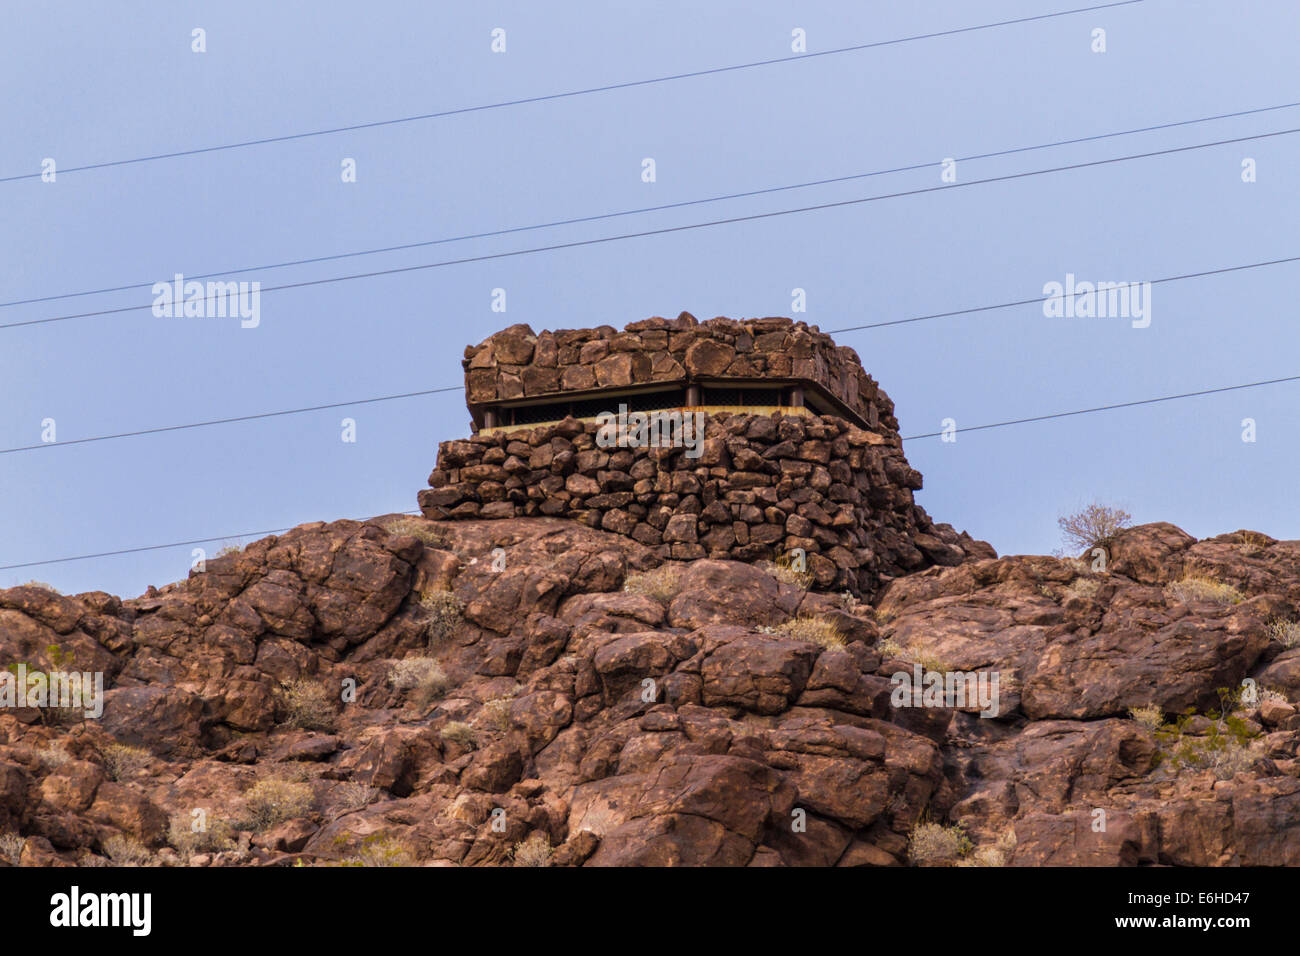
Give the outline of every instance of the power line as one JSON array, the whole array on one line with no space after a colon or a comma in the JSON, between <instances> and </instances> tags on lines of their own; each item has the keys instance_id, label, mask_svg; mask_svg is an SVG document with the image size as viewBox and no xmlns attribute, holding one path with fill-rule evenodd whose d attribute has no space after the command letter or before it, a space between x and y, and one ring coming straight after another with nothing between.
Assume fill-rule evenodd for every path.
<instances>
[{"instance_id":1,"label":"power line","mask_svg":"<svg viewBox=\"0 0 1300 956\"><path fill-rule=\"evenodd\" d=\"M1300 381L1300 375L1291 376L1215 388L1205 389L1172 395L1093 407L955 429L959 432L969 432L1007 427L1023 424L1153 404L1276 384ZM269 531L224 535L173 543L132 548L30 562L18 563L0 566L0 571L87 559L113 556L150 551L227 539L281 533L290 529L276 529ZM901 440L907 441L938 436L943 432L934 432L906 437Z\"/></svg>"},{"instance_id":2,"label":"power line","mask_svg":"<svg viewBox=\"0 0 1300 956\"><path fill-rule=\"evenodd\" d=\"M1042 295L1033 298L931 314L828 330L826 334L837 334L850 331L871 329L912 323L940 318L964 315L1044 302ZM1152 285L1218 275L1288 263L1300 262L1300 255L1277 259L1158 278L1144 281Z\"/></svg>"},{"instance_id":3,"label":"power line","mask_svg":"<svg viewBox=\"0 0 1300 956\"><path fill-rule=\"evenodd\" d=\"M224 144L69 167L58 171L63 174L122 166L316 137L429 120L637 87L847 53L1043 20L1140 3L1144 0L1118 0L1109 3L934 32L788 56L605 85L391 119ZM39 178L41 172L0 177L0 183Z\"/></svg>"},{"instance_id":4,"label":"power line","mask_svg":"<svg viewBox=\"0 0 1300 956\"><path fill-rule=\"evenodd\" d=\"M86 554L53 559L0 566L0 570L7 570L121 555L146 552L247 537L264 537L268 535L285 533L293 528L279 528L267 530L223 535L165 544L122 549L91 554ZM408 515L416 515L420 512L399 512Z\"/></svg>"},{"instance_id":5,"label":"power line","mask_svg":"<svg viewBox=\"0 0 1300 956\"><path fill-rule=\"evenodd\" d=\"M44 443L0 449L0 455L132 437L305 413L342 407L384 402L439 393L463 391L463 386L447 386L432 389L310 406L301 408L230 417L177 425L157 427L50 443ZM838 334L849 331L864 330L941 318L971 314L1029 304L1040 304L1045 300L1041 296L1032 298L843 328L827 330L827 334ZM1146 280L1152 285L1212 276L1299 262L1300 256L1293 256Z\"/></svg>"},{"instance_id":6,"label":"power line","mask_svg":"<svg viewBox=\"0 0 1300 956\"><path fill-rule=\"evenodd\" d=\"M108 435L0 449L0 455L60 446L83 444L146 435L285 416L342 407L385 402L445 392L463 390L463 386L451 386L378 397L317 405L307 407L269 412L138 430Z\"/></svg>"},{"instance_id":7,"label":"power line","mask_svg":"<svg viewBox=\"0 0 1300 956\"><path fill-rule=\"evenodd\" d=\"M1104 411L1147 405L1206 395L1290 382L1300 381L1300 375L1291 376L1236 385L1206 389L1160 397L1112 404L1071 411L1055 413L963 428L954 428L952 432L967 432L984 430L1088 414ZM940 436L945 433L941 431L903 437L904 441Z\"/></svg>"},{"instance_id":8,"label":"power line","mask_svg":"<svg viewBox=\"0 0 1300 956\"><path fill-rule=\"evenodd\" d=\"M312 287L348 281L409 273L444 267L489 261L531 254L591 246L623 240L670 234L706 228L791 215L976 186L1112 164L1300 133L1300 127L1178 147L973 180L793 208L636 232L540 246L510 251L296 282L259 288L262 293ZM143 304L1 324L0 329L38 325L89 317L120 314L151 309L152 304ZM221 296L215 293L196 301L208 302Z\"/></svg>"},{"instance_id":9,"label":"power line","mask_svg":"<svg viewBox=\"0 0 1300 956\"><path fill-rule=\"evenodd\" d=\"M396 252L439 245L591 222L808 188L936 167L941 163L925 162L792 184L787 184L697 199L564 219L449 237L257 265L187 276L192 280L199 280ZM955 162L962 163L1084 143L1300 107L1300 101L1266 107L1242 110L1191 119L980 153L955 158ZM1 308L152 287L154 280L104 288L0 302Z\"/></svg>"}]
</instances>

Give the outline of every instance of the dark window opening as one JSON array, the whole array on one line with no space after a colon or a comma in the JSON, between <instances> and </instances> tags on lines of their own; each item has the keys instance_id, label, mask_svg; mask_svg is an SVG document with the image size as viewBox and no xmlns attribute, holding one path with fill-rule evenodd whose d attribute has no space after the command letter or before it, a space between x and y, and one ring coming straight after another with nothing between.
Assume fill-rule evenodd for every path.
<instances>
[{"instance_id":1,"label":"dark window opening","mask_svg":"<svg viewBox=\"0 0 1300 956\"><path fill-rule=\"evenodd\" d=\"M706 387L702 389L701 404L713 406L774 406L783 405L783 389L778 386L750 387L739 388L729 387Z\"/></svg>"},{"instance_id":2,"label":"dark window opening","mask_svg":"<svg viewBox=\"0 0 1300 956\"><path fill-rule=\"evenodd\" d=\"M626 405L629 412L638 411L646 412L684 407L686 400L685 389L677 388L656 392L617 396L608 396L576 400L563 400L534 405L498 408L498 425L527 425L560 420L569 415L579 419L594 418L604 412L618 414L620 405Z\"/></svg>"}]
</instances>

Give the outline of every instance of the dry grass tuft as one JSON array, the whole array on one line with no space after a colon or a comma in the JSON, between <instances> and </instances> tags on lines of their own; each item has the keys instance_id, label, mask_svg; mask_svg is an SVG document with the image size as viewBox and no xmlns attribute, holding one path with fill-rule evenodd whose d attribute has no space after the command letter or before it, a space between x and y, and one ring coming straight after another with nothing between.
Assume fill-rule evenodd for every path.
<instances>
[{"instance_id":1,"label":"dry grass tuft","mask_svg":"<svg viewBox=\"0 0 1300 956\"><path fill-rule=\"evenodd\" d=\"M49 583L34 579L22 583L17 586L38 588L58 595L63 593Z\"/></svg>"},{"instance_id":2,"label":"dry grass tuft","mask_svg":"<svg viewBox=\"0 0 1300 956\"><path fill-rule=\"evenodd\" d=\"M103 851L116 866L147 866L155 862L153 853L135 838L121 834L114 834L103 841Z\"/></svg>"},{"instance_id":3,"label":"dry grass tuft","mask_svg":"<svg viewBox=\"0 0 1300 956\"><path fill-rule=\"evenodd\" d=\"M342 866L374 867L410 867L416 865L416 859L411 850L398 841L385 834L372 834L362 840L355 854L344 860Z\"/></svg>"},{"instance_id":4,"label":"dry grass tuft","mask_svg":"<svg viewBox=\"0 0 1300 956\"><path fill-rule=\"evenodd\" d=\"M446 541L445 530L435 522L408 516L391 520L385 527L389 534L396 535L407 535L415 537L427 546L440 549L446 549Z\"/></svg>"},{"instance_id":5,"label":"dry grass tuft","mask_svg":"<svg viewBox=\"0 0 1300 956\"><path fill-rule=\"evenodd\" d=\"M682 572L676 564L663 564L657 568L643 572L633 572L627 575L623 588L625 592L647 596L661 604L668 605L682 589Z\"/></svg>"},{"instance_id":6,"label":"dry grass tuft","mask_svg":"<svg viewBox=\"0 0 1300 956\"><path fill-rule=\"evenodd\" d=\"M337 728L338 716L334 693L325 683L298 678L282 685L283 703L287 714L286 724L303 729L331 732Z\"/></svg>"},{"instance_id":7,"label":"dry grass tuft","mask_svg":"<svg viewBox=\"0 0 1300 956\"><path fill-rule=\"evenodd\" d=\"M549 867L554 851L544 833L534 832L525 840L515 845L511 854L514 867Z\"/></svg>"},{"instance_id":8,"label":"dry grass tuft","mask_svg":"<svg viewBox=\"0 0 1300 956\"><path fill-rule=\"evenodd\" d=\"M1282 644L1285 648L1290 649L1300 644L1300 623L1288 621L1279 617L1268 622L1267 628L1270 638Z\"/></svg>"},{"instance_id":9,"label":"dry grass tuft","mask_svg":"<svg viewBox=\"0 0 1300 956\"><path fill-rule=\"evenodd\" d=\"M259 781L243 794L241 809L241 827L257 832L272 828L288 820L304 816L309 812L313 803L313 791L306 783L271 777Z\"/></svg>"},{"instance_id":10,"label":"dry grass tuft","mask_svg":"<svg viewBox=\"0 0 1300 956\"><path fill-rule=\"evenodd\" d=\"M477 734L473 727L467 723L460 721L450 721L442 728L441 737L466 748L473 749L477 743Z\"/></svg>"},{"instance_id":11,"label":"dry grass tuft","mask_svg":"<svg viewBox=\"0 0 1300 956\"><path fill-rule=\"evenodd\" d=\"M1062 592L1066 600L1074 599L1089 600L1095 597L1100 585L1099 581L1094 578L1081 576L1074 579Z\"/></svg>"},{"instance_id":12,"label":"dry grass tuft","mask_svg":"<svg viewBox=\"0 0 1300 956\"><path fill-rule=\"evenodd\" d=\"M168 843L186 859L200 853L215 853L235 849L235 838L232 828L226 822L217 820L200 830L194 830L194 818L188 814L182 813L171 817L168 834Z\"/></svg>"},{"instance_id":13,"label":"dry grass tuft","mask_svg":"<svg viewBox=\"0 0 1300 956\"><path fill-rule=\"evenodd\" d=\"M909 859L915 864L954 864L960 859L970 854L973 849L973 845L963 829L958 826L944 826L935 823L921 822L915 826L909 838L908 851Z\"/></svg>"},{"instance_id":14,"label":"dry grass tuft","mask_svg":"<svg viewBox=\"0 0 1300 956\"><path fill-rule=\"evenodd\" d=\"M106 775L115 782L121 782L129 779L148 765L152 758L150 752L143 748L119 744L110 744L101 751Z\"/></svg>"},{"instance_id":15,"label":"dry grass tuft","mask_svg":"<svg viewBox=\"0 0 1300 956\"><path fill-rule=\"evenodd\" d=\"M1166 586L1166 592L1169 596L1182 603L1207 602L1225 605L1233 605L1241 603L1244 599L1242 593L1232 586L1207 576L1188 574L1181 579Z\"/></svg>"},{"instance_id":16,"label":"dry grass tuft","mask_svg":"<svg viewBox=\"0 0 1300 956\"><path fill-rule=\"evenodd\" d=\"M776 561L763 566L763 570L781 583L806 590L810 587L814 580L814 574L808 570L798 570L792 567L787 558L780 558Z\"/></svg>"},{"instance_id":17,"label":"dry grass tuft","mask_svg":"<svg viewBox=\"0 0 1300 956\"><path fill-rule=\"evenodd\" d=\"M936 656L904 647L891 638L882 641L877 645L877 649L884 660L898 660L907 663L920 665L924 671L933 671L946 673L953 669L949 663ZM1003 682L1003 689L1010 689L1008 682Z\"/></svg>"},{"instance_id":18,"label":"dry grass tuft","mask_svg":"<svg viewBox=\"0 0 1300 956\"><path fill-rule=\"evenodd\" d=\"M1254 556L1261 553L1267 548L1269 540L1265 535L1254 531L1240 531L1238 535L1238 550L1244 556Z\"/></svg>"},{"instance_id":19,"label":"dry grass tuft","mask_svg":"<svg viewBox=\"0 0 1300 956\"><path fill-rule=\"evenodd\" d=\"M761 633L817 643L825 647L843 647L845 642L843 636L834 622L823 618L808 616L799 616L779 625L759 628Z\"/></svg>"}]
</instances>

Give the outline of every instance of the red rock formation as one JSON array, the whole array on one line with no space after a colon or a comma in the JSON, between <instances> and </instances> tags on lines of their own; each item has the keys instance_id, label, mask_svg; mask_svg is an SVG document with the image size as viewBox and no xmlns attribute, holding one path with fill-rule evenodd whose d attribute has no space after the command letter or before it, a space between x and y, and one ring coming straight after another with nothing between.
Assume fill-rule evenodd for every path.
<instances>
[{"instance_id":1,"label":"red rock formation","mask_svg":"<svg viewBox=\"0 0 1300 956\"><path fill-rule=\"evenodd\" d=\"M103 720L0 708L0 848L32 866L90 862L109 854L199 865L274 864L296 860L494 864L534 858L560 865L887 865L905 862L918 819L961 824L975 846L963 862L1046 864L1288 865L1300 863L1300 671L1286 629L1272 625L1300 599L1300 543L1228 536L1197 542L1170 525L1143 525L1116 538L1106 574L1050 557L985 558L896 578L872 606L787 583L750 563L708 558L669 563L657 582L634 576L661 564L655 549L625 536L549 517L447 522L392 518L304 526L208 563L206 570L133 601L96 592L66 597L33 586L0 591L0 658L49 668L51 653L108 676ZM897 708L890 678L919 660L943 670L998 671L1005 687L997 717L981 718L969 708ZM399 660L436 657L446 681L426 700L390 679ZM1268 692L1216 725L1217 691L1249 677ZM298 679L329 690L306 730L283 686ZM826 646L779 625L812 615L834 623L844 643ZM1130 718L1129 708L1152 704L1167 722L1189 707L1176 741ZM1211 575L1241 592L1209 598L1177 587L1187 574ZM268 786L289 817L253 813ZM204 810L211 837L186 836L195 809Z\"/></svg>"}]
</instances>

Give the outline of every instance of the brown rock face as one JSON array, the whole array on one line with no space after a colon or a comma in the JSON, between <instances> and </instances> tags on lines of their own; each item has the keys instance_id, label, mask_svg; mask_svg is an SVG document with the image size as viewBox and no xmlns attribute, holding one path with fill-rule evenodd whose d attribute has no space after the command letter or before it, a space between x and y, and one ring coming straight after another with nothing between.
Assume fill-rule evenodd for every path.
<instances>
[{"instance_id":1,"label":"brown rock face","mask_svg":"<svg viewBox=\"0 0 1300 956\"><path fill-rule=\"evenodd\" d=\"M870 609L841 594L810 592L745 562L713 557L662 564L659 546L569 520L539 517L445 522L407 519L308 525L209 562L206 570L135 601L23 588L0 591L7 647L26 648L47 629L105 666L107 690L102 720L0 710L0 826L20 836L26 865L58 865L127 853L198 865L383 858L473 865L517 862L528 840L554 865L886 865L904 863L919 819L961 825L975 847L968 861L1037 865L1295 865L1300 862L1300 665L1278 624L1300 593L1300 543L1227 535L1198 543L1169 524L1136 527L1111 542L1109 571L1047 557L985 558L897 577ZM922 673L998 675L997 713L957 701L901 707L895 685L916 666ZM1239 592L1216 603L1176 586L1188 572L1233 583ZM437 679L419 694L394 676L404 658L435 659ZM813 617L833 622L843 644L819 644L793 624ZM1257 689L1222 720L1223 687ZM1147 706L1167 725L1159 736L1129 713ZM661 584L623 589L631 574L657 572ZM211 826L210 835L185 837L198 810Z\"/></svg>"},{"instance_id":2,"label":"brown rock face","mask_svg":"<svg viewBox=\"0 0 1300 956\"><path fill-rule=\"evenodd\" d=\"M660 565L658 547L569 520L538 518L444 522L387 519L308 525L215 560L185 581L128 602L93 593L66 598L35 587L0 591L10 647L48 629L109 666L102 720L0 710L0 826L20 837L24 865L64 865L103 855L205 865L341 860L501 864L537 857L556 865L894 865L906 860L918 820L961 825L975 848L965 861L1022 865L1295 865L1300 863L1300 665L1276 623L1300 591L1300 543L1224 536L1197 543L1169 525L1140 526L1112 541L1110 571L1090 572L1089 563L1041 557L984 558L895 578L872 610L841 594L811 592L743 562L713 557ZM994 715L954 700L914 708L896 697L898 674L997 674L1001 691ZM1174 587L1187 572L1234 582L1240 593L1215 603ZM405 658L436 660L436 679L420 694L394 676ZM831 620L844 643L819 644L790 622ZM1159 735L1129 712L1149 705L1166 726ZM1223 706L1222 688L1251 686L1261 693ZM623 589L631 574L657 572L659 586ZM198 810L211 827L206 837L190 829ZM302 681L325 694L301 696Z\"/></svg>"}]
</instances>

